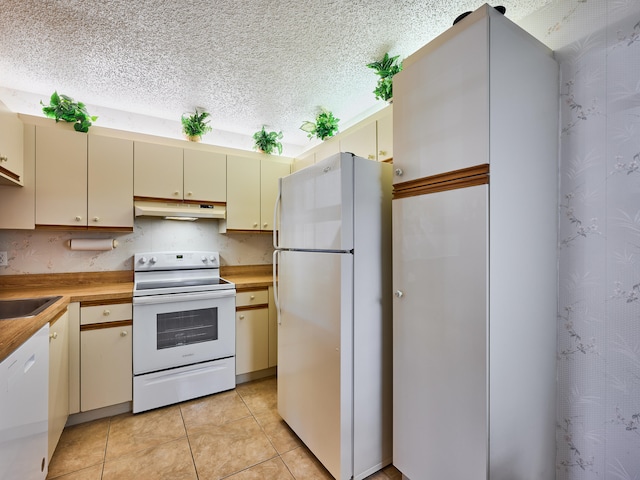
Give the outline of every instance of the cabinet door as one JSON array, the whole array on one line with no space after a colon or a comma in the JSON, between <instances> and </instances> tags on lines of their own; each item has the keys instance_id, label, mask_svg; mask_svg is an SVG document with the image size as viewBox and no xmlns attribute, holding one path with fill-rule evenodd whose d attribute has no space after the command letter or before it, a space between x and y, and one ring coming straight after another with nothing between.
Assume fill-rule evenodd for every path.
<instances>
[{"instance_id":1,"label":"cabinet door","mask_svg":"<svg viewBox=\"0 0 640 480\"><path fill-rule=\"evenodd\" d=\"M227 199L226 180L226 154L216 153L196 150L184 149L184 200L225 203Z\"/></svg>"},{"instance_id":2,"label":"cabinet door","mask_svg":"<svg viewBox=\"0 0 640 480\"><path fill-rule=\"evenodd\" d=\"M108 406L114 405L132 400L132 326L130 325L91 329L81 331L81 412Z\"/></svg>"},{"instance_id":3,"label":"cabinet door","mask_svg":"<svg viewBox=\"0 0 640 480\"><path fill-rule=\"evenodd\" d=\"M409 478L449 478L486 480L488 447L487 418L488 379L487 375L488 295L488 185L472 187L393 200L393 283L396 294L393 307L393 346L394 464Z\"/></svg>"},{"instance_id":4,"label":"cabinet door","mask_svg":"<svg viewBox=\"0 0 640 480\"><path fill-rule=\"evenodd\" d=\"M392 109L389 114L381 118L377 122L377 161L383 161L388 160L393 158L393 120Z\"/></svg>"},{"instance_id":5,"label":"cabinet door","mask_svg":"<svg viewBox=\"0 0 640 480\"><path fill-rule=\"evenodd\" d=\"M261 167L261 185L260 190L261 198L260 202L261 210L261 230L273 230L273 222L275 202L278 194L278 179L290 174L290 164L266 160L262 160Z\"/></svg>"},{"instance_id":6,"label":"cabinet door","mask_svg":"<svg viewBox=\"0 0 640 480\"><path fill-rule=\"evenodd\" d=\"M273 367L277 365L277 334L278 330L276 305L275 304L273 287L269 287L269 302L268 313L269 317L268 326L268 338L269 358L268 367Z\"/></svg>"},{"instance_id":7,"label":"cabinet door","mask_svg":"<svg viewBox=\"0 0 640 480\"><path fill-rule=\"evenodd\" d=\"M340 152L340 143L338 139L334 137L324 141L319 145L315 149L315 164L327 158Z\"/></svg>"},{"instance_id":8,"label":"cabinet door","mask_svg":"<svg viewBox=\"0 0 640 480\"><path fill-rule=\"evenodd\" d=\"M295 172L315 163L315 153L306 153L299 157L295 158L294 162L292 166L292 172Z\"/></svg>"},{"instance_id":9,"label":"cabinet door","mask_svg":"<svg viewBox=\"0 0 640 480\"><path fill-rule=\"evenodd\" d=\"M393 78L394 106L394 167L401 170L403 175L394 177L394 184L489 162L488 156L489 124L488 56L487 17L463 28L452 28L437 42L432 42L405 60L403 70Z\"/></svg>"},{"instance_id":10,"label":"cabinet door","mask_svg":"<svg viewBox=\"0 0 640 480\"><path fill-rule=\"evenodd\" d=\"M24 185L18 188L11 186L0 186L0 205L2 205L2 213L0 216L0 228L5 229L35 229L35 130L35 126L31 125L24 125Z\"/></svg>"},{"instance_id":11,"label":"cabinet door","mask_svg":"<svg viewBox=\"0 0 640 480\"><path fill-rule=\"evenodd\" d=\"M256 158L243 157L228 155L227 160L227 229L260 231L260 218L261 214L260 201L260 159Z\"/></svg>"},{"instance_id":12,"label":"cabinet door","mask_svg":"<svg viewBox=\"0 0 640 480\"><path fill-rule=\"evenodd\" d=\"M87 226L87 134L74 131L64 126L48 128L37 126L36 131L36 224L45 225Z\"/></svg>"},{"instance_id":13,"label":"cabinet door","mask_svg":"<svg viewBox=\"0 0 640 480\"><path fill-rule=\"evenodd\" d=\"M98 227L108 226L133 228L133 142L129 140L91 135L88 140L88 225Z\"/></svg>"},{"instance_id":14,"label":"cabinet door","mask_svg":"<svg viewBox=\"0 0 640 480\"><path fill-rule=\"evenodd\" d=\"M243 310L236 312L236 374L238 375L268 368L269 364L268 339L268 309L265 308L250 310Z\"/></svg>"},{"instance_id":15,"label":"cabinet door","mask_svg":"<svg viewBox=\"0 0 640 480\"><path fill-rule=\"evenodd\" d=\"M69 312L65 312L50 326L49 337L49 403L48 410L49 414L48 427L48 459L50 460L56 447L69 415L69 331L68 327L69 319Z\"/></svg>"},{"instance_id":16,"label":"cabinet door","mask_svg":"<svg viewBox=\"0 0 640 480\"><path fill-rule=\"evenodd\" d=\"M134 142L134 196L143 197L174 200L183 198L183 149L177 147L141 142Z\"/></svg>"},{"instance_id":17,"label":"cabinet door","mask_svg":"<svg viewBox=\"0 0 640 480\"><path fill-rule=\"evenodd\" d=\"M23 125L17 115L9 110L1 101L0 104L0 185L24 185L23 172Z\"/></svg>"},{"instance_id":18,"label":"cabinet door","mask_svg":"<svg viewBox=\"0 0 640 480\"><path fill-rule=\"evenodd\" d=\"M339 140L340 148L340 152L349 152L361 157L376 161L376 122L371 122L356 130L342 135Z\"/></svg>"}]
</instances>

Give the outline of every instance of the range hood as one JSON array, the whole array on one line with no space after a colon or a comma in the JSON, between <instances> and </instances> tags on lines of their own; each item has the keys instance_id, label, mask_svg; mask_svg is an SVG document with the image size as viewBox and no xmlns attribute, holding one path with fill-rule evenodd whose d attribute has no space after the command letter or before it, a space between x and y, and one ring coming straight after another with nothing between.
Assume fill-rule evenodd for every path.
<instances>
[{"instance_id":1,"label":"range hood","mask_svg":"<svg viewBox=\"0 0 640 480\"><path fill-rule=\"evenodd\" d=\"M226 207L218 205L213 206L209 205L163 202L139 201L135 201L134 206L135 216L151 216L179 220L195 220L200 218L209 219L224 219L226 216Z\"/></svg>"}]
</instances>

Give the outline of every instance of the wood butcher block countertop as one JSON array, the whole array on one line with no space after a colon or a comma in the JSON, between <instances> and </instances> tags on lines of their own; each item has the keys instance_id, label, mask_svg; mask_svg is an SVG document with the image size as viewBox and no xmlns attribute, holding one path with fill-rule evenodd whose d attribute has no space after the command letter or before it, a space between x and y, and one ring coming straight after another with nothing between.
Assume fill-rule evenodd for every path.
<instances>
[{"instance_id":1,"label":"wood butcher block countertop","mask_svg":"<svg viewBox=\"0 0 640 480\"><path fill-rule=\"evenodd\" d=\"M116 301L131 302L133 295L133 271L116 271L114 272L94 272L0 276L0 300L57 296L62 296L59 300L37 315L32 317L0 320L0 362L6 358L44 325L49 322L54 322L66 309L68 304L74 302ZM237 290L260 288L267 288L272 282L271 265L221 266L221 276L236 285Z\"/></svg>"}]
</instances>

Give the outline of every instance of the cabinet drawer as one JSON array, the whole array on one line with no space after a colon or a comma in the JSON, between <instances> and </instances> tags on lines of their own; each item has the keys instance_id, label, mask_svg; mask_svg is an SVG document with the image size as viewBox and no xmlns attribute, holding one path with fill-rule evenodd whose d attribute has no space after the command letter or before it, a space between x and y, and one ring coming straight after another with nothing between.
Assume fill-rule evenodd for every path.
<instances>
[{"instance_id":1,"label":"cabinet drawer","mask_svg":"<svg viewBox=\"0 0 640 480\"><path fill-rule=\"evenodd\" d=\"M268 292L267 288L262 290L244 291L238 292L236 296L236 308L240 307L258 305L264 305L268 304Z\"/></svg>"},{"instance_id":2,"label":"cabinet drawer","mask_svg":"<svg viewBox=\"0 0 640 480\"><path fill-rule=\"evenodd\" d=\"M124 303L122 304L112 304L82 307L81 310L81 325L119 321L122 320L132 320L132 303Z\"/></svg>"}]
</instances>

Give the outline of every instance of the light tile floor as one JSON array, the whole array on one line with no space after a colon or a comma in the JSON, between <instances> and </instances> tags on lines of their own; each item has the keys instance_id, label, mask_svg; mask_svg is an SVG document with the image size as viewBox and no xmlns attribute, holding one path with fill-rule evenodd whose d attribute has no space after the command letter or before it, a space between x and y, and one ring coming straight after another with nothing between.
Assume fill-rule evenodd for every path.
<instances>
[{"instance_id":1,"label":"light tile floor","mask_svg":"<svg viewBox=\"0 0 640 480\"><path fill-rule=\"evenodd\" d=\"M47 479L74 480L160 480L215 480L219 479L240 480L332 480L331 476L278 415L276 405L276 378L271 377L240 385L234 390L134 415L129 413L65 428L50 464ZM370 480L400 480L402 475L392 465L367 478Z\"/></svg>"}]
</instances>

